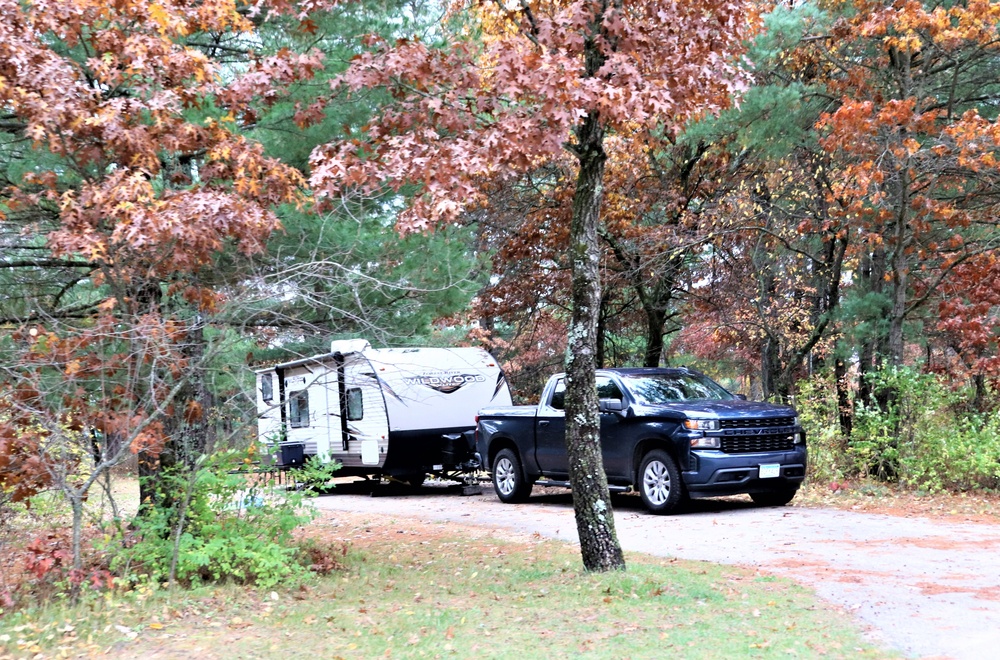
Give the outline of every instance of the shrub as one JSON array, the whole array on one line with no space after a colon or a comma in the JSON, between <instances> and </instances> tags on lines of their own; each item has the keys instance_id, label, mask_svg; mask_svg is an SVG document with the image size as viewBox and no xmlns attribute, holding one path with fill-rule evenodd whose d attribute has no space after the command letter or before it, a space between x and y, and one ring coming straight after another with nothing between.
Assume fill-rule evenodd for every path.
<instances>
[{"instance_id":1,"label":"shrub","mask_svg":"<svg viewBox=\"0 0 1000 660\"><path fill-rule=\"evenodd\" d=\"M134 532L112 562L113 568L131 581L149 580L155 582L177 581L185 584L227 580L270 587L284 580L294 580L303 576L307 569L302 563L292 537L293 530L311 519L314 511L306 504L306 491L280 490L256 479L254 474L234 471L242 462L242 456L233 450L214 455L205 465L188 474L174 475L169 483L175 492L184 494L173 509L151 509L136 521Z\"/></svg>"},{"instance_id":2,"label":"shrub","mask_svg":"<svg viewBox=\"0 0 1000 660\"><path fill-rule=\"evenodd\" d=\"M1000 489L1000 411L988 414L965 413L956 417L954 425L941 430L928 440L928 446L922 453L921 460L914 462L912 479L916 484L935 489L945 488L954 490L985 489Z\"/></svg>"},{"instance_id":3,"label":"shrub","mask_svg":"<svg viewBox=\"0 0 1000 660\"><path fill-rule=\"evenodd\" d=\"M884 394L886 402L883 407L865 405L856 402L855 421L850 442L850 453L854 457L857 470L863 475L887 481L896 481L908 485L938 489L946 485L939 478L938 463L950 432L954 432L957 422L953 406L960 396L945 386L937 376L920 372L910 367L892 367L870 374L873 391Z\"/></svg>"},{"instance_id":4,"label":"shrub","mask_svg":"<svg viewBox=\"0 0 1000 660\"><path fill-rule=\"evenodd\" d=\"M1000 412L985 414L968 412L966 392L951 390L941 377L908 367L886 369L871 375L873 390L888 394L885 407L867 406L855 401L852 435L846 442L840 433L833 382L830 377L819 377L800 384L797 405L809 438L810 477L822 480L833 480L845 477L868 477L928 490L997 489L1000 485Z\"/></svg>"},{"instance_id":5,"label":"shrub","mask_svg":"<svg viewBox=\"0 0 1000 660\"><path fill-rule=\"evenodd\" d=\"M809 455L808 470L808 478L821 481L833 481L842 479L853 472L853 466L845 451L847 443L840 430L834 380L828 375L819 375L810 380L798 382L798 390L795 403L802 425L806 432Z\"/></svg>"}]
</instances>

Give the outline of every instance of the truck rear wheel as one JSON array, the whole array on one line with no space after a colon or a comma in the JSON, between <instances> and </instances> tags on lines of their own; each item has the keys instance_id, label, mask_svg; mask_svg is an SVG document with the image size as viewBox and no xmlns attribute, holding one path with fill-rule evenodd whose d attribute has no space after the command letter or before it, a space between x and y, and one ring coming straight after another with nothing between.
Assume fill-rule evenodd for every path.
<instances>
[{"instance_id":1,"label":"truck rear wheel","mask_svg":"<svg viewBox=\"0 0 1000 660\"><path fill-rule=\"evenodd\" d=\"M509 448L499 450L492 463L492 481L498 497L502 502L509 503L525 502L530 494L532 486L525 478L520 460L516 452Z\"/></svg>"},{"instance_id":2,"label":"truck rear wheel","mask_svg":"<svg viewBox=\"0 0 1000 660\"><path fill-rule=\"evenodd\" d=\"M663 450L657 449L651 451L644 456L639 469L639 489L642 502L650 513L662 515L676 511L683 500L683 487L678 467L672 457Z\"/></svg>"}]
</instances>

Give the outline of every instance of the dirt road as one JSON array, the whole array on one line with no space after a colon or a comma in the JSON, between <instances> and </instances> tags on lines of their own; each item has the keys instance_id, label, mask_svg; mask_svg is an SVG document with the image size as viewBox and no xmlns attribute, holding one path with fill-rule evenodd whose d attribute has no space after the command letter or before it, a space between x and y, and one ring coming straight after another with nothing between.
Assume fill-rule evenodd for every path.
<instances>
[{"instance_id":1,"label":"dirt road","mask_svg":"<svg viewBox=\"0 0 1000 660\"><path fill-rule=\"evenodd\" d=\"M912 657L974 659L1000 657L1000 526L984 524L944 522L928 518L891 516L806 507L758 508L734 499L697 501L690 512L678 516L661 517L644 514L637 497L624 495L615 498L615 518L619 539L626 551L749 566L791 578L814 589L819 596L853 613L876 641ZM437 522L450 521L577 542L570 495L537 489L529 504L502 505L489 487L480 495L464 496L456 489L430 485L414 491L383 488L374 497L362 488L344 486L317 499L321 509L376 513Z\"/></svg>"}]
</instances>

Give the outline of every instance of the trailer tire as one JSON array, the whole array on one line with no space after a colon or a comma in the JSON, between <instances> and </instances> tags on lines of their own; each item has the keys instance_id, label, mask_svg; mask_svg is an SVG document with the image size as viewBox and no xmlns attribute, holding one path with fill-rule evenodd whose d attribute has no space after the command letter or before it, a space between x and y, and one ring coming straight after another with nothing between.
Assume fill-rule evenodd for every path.
<instances>
[{"instance_id":1,"label":"trailer tire","mask_svg":"<svg viewBox=\"0 0 1000 660\"><path fill-rule=\"evenodd\" d=\"M397 476L395 479L412 488L420 488L426 479L426 473L420 473L414 472L412 473L408 473Z\"/></svg>"},{"instance_id":2,"label":"trailer tire","mask_svg":"<svg viewBox=\"0 0 1000 660\"><path fill-rule=\"evenodd\" d=\"M515 450L508 448L504 448L499 451L494 458L491 471L494 488L499 499L505 503L517 503L526 501L530 495L533 484L526 480L524 474L521 462Z\"/></svg>"},{"instance_id":3,"label":"trailer tire","mask_svg":"<svg viewBox=\"0 0 1000 660\"><path fill-rule=\"evenodd\" d=\"M641 499L646 509L651 513L659 515L674 513L679 509L685 498L680 472L674 459L665 451L661 449L654 449L646 454L642 460L638 474L638 483Z\"/></svg>"}]
</instances>

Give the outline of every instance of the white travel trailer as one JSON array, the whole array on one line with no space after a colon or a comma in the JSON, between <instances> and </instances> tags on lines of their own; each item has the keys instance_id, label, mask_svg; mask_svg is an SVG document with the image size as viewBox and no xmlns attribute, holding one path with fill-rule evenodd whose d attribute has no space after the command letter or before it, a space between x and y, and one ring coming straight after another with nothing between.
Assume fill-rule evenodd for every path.
<instances>
[{"instance_id":1,"label":"white travel trailer","mask_svg":"<svg viewBox=\"0 0 1000 660\"><path fill-rule=\"evenodd\" d=\"M341 463L340 475L388 476L418 484L427 473L447 474L478 469L473 436L476 414L482 407L511 404L509 388L499 364L487 351L477 348L405 348L373 349L366 340L333 341L330 353L287 362L256 371L259 438L269 446L279 445L278 462L285 466L297 465L314 455L324 462Z\"/></svg>"}]
</instances>

